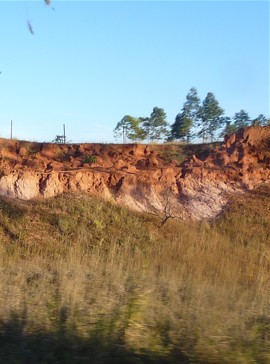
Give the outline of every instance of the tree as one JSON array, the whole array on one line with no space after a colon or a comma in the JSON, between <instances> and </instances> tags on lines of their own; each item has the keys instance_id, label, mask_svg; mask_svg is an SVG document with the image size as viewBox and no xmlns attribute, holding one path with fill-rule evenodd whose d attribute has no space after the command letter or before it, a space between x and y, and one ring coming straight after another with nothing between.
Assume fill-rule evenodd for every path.
<instances>
[{"instance_id":1,"label":"tree","mask_svg":"<svg viewBox=\"0 0 270 364\"><path fill-rule=\"evenodd\" d=\"M117 124L114 130L114 136L117 138L123 136L123 140L126 137L132 141L141 140L145 139L146 137L145 133L141 127L140 128L141 118L136 118L129 115L125 115Z\"/></svg>"},{"instance_id":2,"label":"tree","mask_svg":"<svg viewBox=\"0 0 270 364\"><path fill-rule=\"evenodd\" d=\"M152 140L150 141L158 140L162 139L168 136L168 123L166 119L167 117L166 113L165 113L164 109L158 107L154 107L152 112L149 118L141 118L143 121L142 127L148 139Z\"/></svg>"},{"instance_id":3,"label":"tree","mask_svg":"<svg viewBox=\"0 0 270 364\"><path fill-rule=\"evenodd\" d=\"M236 129L237 130L244 127L248 126L250 123L250 119L248 113L244 110L243 109L239 111L241 112L235 113L234 118L234 122Z\"/></svg>"},{"instance_id":4,"label":"tree","mask_svg":"<svg viewBox=\"0 0 270 364\"><path fill-rule=\"evenodd\" d=\"M192 119L187 116L184 112L177 114L174 124L171 127L171 134L169 138L169 140L178 139L186 140L188 142L190 139L190 131L193 125L192 120Z\"/></svg>"},{"instance_id":5,"label":"tree","mask_svg":"<svg viewBox=\"0 0 270 364\"><path fill-rule=\"evenodd\" d=\"M171 132L170 139L185 139L186 137L187 143L191 138L191 129L195 124L198 115L199 107L200 100L197 94L197 91L195 87L192 87L186 97L186 101L183 105L181 112L176 116L174 124L172 124L171 128Z\"/></svg>"},{"instance_id":6,"label":"tree","mask_svg":"<svg viewBox=\"0 0 270 364\"><path fill-rule=\"evenodd\" d=\"M202 106L201 106L198 114L200 122L199 127L200 125L201 129L197 135L202 136L204 143L209 137L212 141L214 139L215 131L223 124L224 120L221 116L224 114L224 110L220 106L213 93L209 92L203 102Z\"/></svg>"},{"instance_id":7,"label":"tree","mask_svg":"<svg viewBox=\"0 0 270 364\"><path fill-rule=\"evenodd\" d=\"M225 124L225 126L220 135L220 137L224 137L225 135L230 134L236 131L236 129L235 125L232 121L230 117L225 116L224 118L223 116L223 124Z\"/></svg>"},{"instance_id":8,"label":"tree","mask_svg":"<svg viewBox=\"0 0 270 364\"><path fill-rule=\"evenodd\" d=\"M257 115L259 116L253 120L252 121L252 125L256 125L265 126L268 124L268 120L266 118L263 114L259 114L261 115Z\"/></svg>"}]
</instances>

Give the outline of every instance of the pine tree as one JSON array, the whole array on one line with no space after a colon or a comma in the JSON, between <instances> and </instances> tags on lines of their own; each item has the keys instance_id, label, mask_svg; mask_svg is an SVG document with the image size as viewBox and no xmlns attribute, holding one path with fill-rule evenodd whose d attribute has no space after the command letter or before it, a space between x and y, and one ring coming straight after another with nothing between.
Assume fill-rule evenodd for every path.
<instances>
[{"instance_id":1,"label":"pine tree","mask_svg":"<svg viewBox=\"0 0 270 364\"><path fill-rule=\"evenodd\" d=\"M140 125L141 121L141 118L136 118L129 115L125 115L117 124L114 130L114 136L117 138L123 136L123 138L127 137L129 140L134 141L138 140L143 140L147 137L144 131L141 127Z\"/></svg>"},{"instance_id":2,"label":"pine tree","mask_svg":"<svg viewBox=\"0 0 270 364\"><path fill-rule=\"evenodd\" d=\"M200 123L201 130L199 131L198 136L201 136L204 143L208 139L214 140L216 130L223 124L224 120L221 116L224 114L224 110L220 106L213 93L209 92L204 100L202 105L198 114L199 115Z\"/></svg>"},{"instance_id":3,"label":"pine tree","mask_svg":"<svg viewBox=\"0 0 270 364\"><path fill-rule=\"evenodd\" d=\"M237 130L239 129L247 126L250 125L250 119L248 113L244 110L243 109L239 111L241 112L235 113L234 118L234 123Z\"/></svg>"},{"instance_id":4,"label":"pine tree","mask_svg":"<svg viewBox=\"0 0 270 364\"><path fill-rule=\"evenodd\" d=\"M182 140L186 139L187 143L191 138L191 130L194 125L197 118L199 107L200 100L197 94L197 91L195 87L192 87L186 97L186 101L183 105L181 112L176 116L174 124L172 124L171 128L171 132L170 139L182 139Z\"/></svg>"},{"instance_id":5,"label":"pine tree","mask_svg":"<svg viewBox=\"0 0 270 364\"><path fill-rule=\"evenodd\" d=\"M144 120L142 126L144 132L148 139L152 141L159 140L167 137L168 135L168 131L167 126L168 128L167 116L164 110L164 109L158 107L154 107L150 117L146 118L142 118L140 119Z\"/></svg>"},{"instance_id":6,"label":"pine tree","mask_svg":"<svg viewBox=\"0 0 270 364\"><path fill-rule=\"evenodd\" d=\"M230 134L236 131L236 128L230 117L225 116L224 118L223 116L223 122L225 125L225 126L220 135L221 138L222 136L222 139L225 135Z\"/></svg>"},{"instance_id":7,"label":"pine tree","mask_svg":"<svg viewBox=\"0 0 270 364\"><path fill-rule=\"evenodd\" d=\"M186 138L187 143L190 139L190 131L193 125L192 120L193 119L188 118L183 112L178 114L177 115L174 123L171 127L171 134L169 139L171 140L176 139L180 139L185 140Z\"/></svg>"},{"instance_id":8,"label":"pine tree","mask_svg":"<svg viewBox=\"0 0 270 364\"><path fill-rule=\"evenodd\" d=\"M252 121L252 125L256 125L265 126L269 123L268 122L266 118L263 114L259 114L261 115L257 115L259 116L253 120Z\"/></svg>"}]
</instances>

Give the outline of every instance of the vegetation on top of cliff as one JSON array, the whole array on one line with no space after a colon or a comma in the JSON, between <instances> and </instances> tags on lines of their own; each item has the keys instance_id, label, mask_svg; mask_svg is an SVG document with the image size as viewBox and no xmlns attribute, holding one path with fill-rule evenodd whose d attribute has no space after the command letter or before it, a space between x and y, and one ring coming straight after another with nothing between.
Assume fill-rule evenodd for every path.
<instances>
[{"instance_id":1,"label":"vegetation on top of cliff","mask_svg":"<svg viewBox=\"0 0 270 364\"><path fill-rule=\"evenodd\" d=\"M270 263L270 192L269 187L262 187L258 190L234 196L224 214L212 222L189 223L173 220L160 227L160 218L136 213L94 197L67 195L40 201L23 201L0 198L0 249L1 253L0 308L0 361L7 364L16 362L39 363L212 363L269 363L270 325L269 297Z\"/></svg>"},{"instance_id":2,"label":"vegetation on top of cliff","mask_svg":"<svg viewBox=\"0 0 270 364\"><path fill-rule=\"evenodd\" d=\"M196 87L192 87L187 94L186 99L180 112L176 115L175 120L170 126L164 109L155 106L150 117L134 117L126 114L117 124L114 130L115 137L123 137L124 144L127 139L134 141L142 141L147 139L151 141L165 140L170 141L180 140L188 143L192 140L202 138L203 143L217 140L225 135L236 131L241 128L253 125L268 126L270 121L262 113L252 120L249 115L245 110L241 110L235 113L233 117L226 116L224 111L220 106L218 101L212 92L208 92L205 98L202 102L198 96Z\"/></svg>"}]
</instances>

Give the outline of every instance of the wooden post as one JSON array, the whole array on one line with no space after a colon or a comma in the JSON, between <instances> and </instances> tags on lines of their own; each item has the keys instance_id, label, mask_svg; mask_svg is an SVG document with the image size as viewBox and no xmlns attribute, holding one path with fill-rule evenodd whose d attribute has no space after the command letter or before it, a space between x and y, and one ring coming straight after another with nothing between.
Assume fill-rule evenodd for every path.
<instances>
[{"instance_id":1,"label":"wooden post","mask_svg":"<svg viewBox=\"0 0 270 364\"><path fill-rule=\"evenodd\" d=\"M63 142L65 145L66 141L66 137L65 124L63 124Z\"/></svg>"},{"instance_id":2,"label":"wooden post","mask_svg":"<svg viewBox=\"0 0 270 364\"><path fill-rule=\"evenodd\" d=\"M11 125L10 138L12 141L13 137L13 122L11 119Z\"/></svg>"}]
</instances>

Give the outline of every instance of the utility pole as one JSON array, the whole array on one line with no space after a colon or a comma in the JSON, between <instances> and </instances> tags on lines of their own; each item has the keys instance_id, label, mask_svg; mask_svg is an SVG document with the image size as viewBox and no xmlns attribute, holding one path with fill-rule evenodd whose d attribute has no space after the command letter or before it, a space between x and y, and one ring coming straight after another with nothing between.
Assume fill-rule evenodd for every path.
<instances>
[{"instance_id":1,"label":"utility pole","mask_svg":"<svg viewBox=\"0 0 270 364\"><path fill-rule=\"evenodd\" d=\"M63 124L63 141L64 145L66 142L66 135L65 124Z\"/></svg>"},{"instance_id":2,"label":"utility pole","mask_svg":"<svg viewBox=\"0 0 270 364\"><path fill-rule=\"evenodd\" d=\"M13 137L13 122L11 119L11 122L10 129L11 127L10 132L10 138L12 141Z\"/></svg>"}]
</instances>

